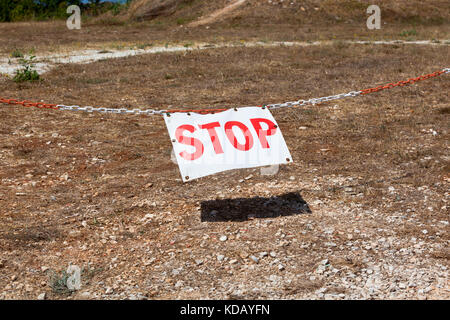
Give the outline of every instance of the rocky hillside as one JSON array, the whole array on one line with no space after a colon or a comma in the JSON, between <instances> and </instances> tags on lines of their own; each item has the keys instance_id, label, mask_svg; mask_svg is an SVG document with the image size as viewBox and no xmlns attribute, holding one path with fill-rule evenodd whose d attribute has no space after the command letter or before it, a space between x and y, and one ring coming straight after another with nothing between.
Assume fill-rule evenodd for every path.
<instances>
[{"instance_id":1,"label":"rocky hillside","mask_svg":"<svg viewBox=\"0 0 450 320\"><path fill-rule=\"evenodd\" d=\"M378 4L382 11L382 17L384 21L389 22L434 25L447 24L450 20L450 2L443 0L417 1L402 1L344 0L340 1L332 0L243 0L239 1L233 0L211 0L207 1L195 0L135 0L131 5L126 15L127 19L141 21L170 16L187 23L207 18L212 15L217 17L210 23L218 23L236 25L243 24L260 24L265 23L274 24L321 24L350 23L358 21L363 21L367 18L366 9L370 4ZM236 2L246 2L230 12L221 9L231 6ZM223 11L223 18L219 15Z\"/></svg>"}]
</instances>

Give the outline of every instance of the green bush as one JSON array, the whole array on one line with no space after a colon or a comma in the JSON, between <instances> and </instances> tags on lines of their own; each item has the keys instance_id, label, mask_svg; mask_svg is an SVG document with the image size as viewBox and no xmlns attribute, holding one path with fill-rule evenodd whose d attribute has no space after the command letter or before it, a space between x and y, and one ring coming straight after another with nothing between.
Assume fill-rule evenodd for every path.
<instances>
[{"instance_id":1,"label":"green bush","mask_svg":"<svg viewBox=\"0 0 450 320\"><path fill-rule=\"evenodd\" d=\"M38 73L34 68L35 66L32 60L36 57L32 55L28 58L21 58L20 61L22 68L17 70L15 75L13 79L13 81L17 82L34 81L39 80L40 77Z\"/></svg>"},{"instance_id":2,"label":"green bush","mask_svg":"<svg viewBox=\"0 0 450 320\"><path fill-rule=\"evenodd\" d=\"M118 3L106 2L100 3L100 0L89 0L89 3L83 3L82 0L0 0L0 22L24 21L29 20L66 19L69 15L65 12L70 5L77 5L82 9L83 15L90 16L95 16L110 11L115 15L119 14L120 12L128 7L132 0L128 0L124 3Z\"/></svg>"}]
</instances>

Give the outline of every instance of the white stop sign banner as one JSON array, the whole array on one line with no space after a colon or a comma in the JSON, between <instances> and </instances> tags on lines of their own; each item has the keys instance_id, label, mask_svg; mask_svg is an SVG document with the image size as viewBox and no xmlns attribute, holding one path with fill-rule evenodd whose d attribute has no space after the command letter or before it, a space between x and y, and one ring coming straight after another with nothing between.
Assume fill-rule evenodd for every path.
<instances>
[{"instance_id":1,"label":"white stop sign banner","mask_svg":"<svg viewBox=\"0 0 450 320\"><path fill-rule=\"evenodd\" d=\"M259 107L244 107L246 108L232 109L214 114L182 113L165 113L164 117L182 178L184 182L227 170L290 163L292 159L280 129L270 112L267 108Z\"/></svg>"}]
</instances>

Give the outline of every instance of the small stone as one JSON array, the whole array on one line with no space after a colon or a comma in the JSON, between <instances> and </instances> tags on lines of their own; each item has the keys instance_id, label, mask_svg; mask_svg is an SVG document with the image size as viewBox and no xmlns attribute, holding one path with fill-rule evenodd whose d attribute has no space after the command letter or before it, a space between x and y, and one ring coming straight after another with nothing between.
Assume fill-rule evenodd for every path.
<instances>
[{"instance_id":1,"label":"small stone","mask_svg":"<svg viewBox=\"0 0 450 320\"><path fill-rule=\"evenodd\" d=\"M223 256L225 255L217 255L217 260L219 261L223 261L225 257Z\"/></svg>"},{"instance_id":2,"label":"small stone","mask_svg":"<svg viewBox=\"0 0 450 320\"><path fill-rule=\"evenodd\" d=\"M18 277L16 276L18 275L14 275L11 277L11 281L16 281Z\"/></svg>"},{"instance_id":3,"label":"small stone","mask_svg":"<svg viewBox=\"0 0 450 320\"><path fill-rule=\"evenodd\" d=\"M39 300L45 300L46 298L46 293L45 292L40 294L39 294L37 298Z\"/></svg>"},{"instance_id":4,"label":"small stone","mask_svg":"<svg viewBox=\"0 0 450 320\"><path fill-rule=\"evenodd\" d=\"M328 259L323 259L325 260L320 261L320 265L326 265L330 262L329 261Z\"/></svg>"},{"instance_id":5,"label":"small stone","mask_svg":"<svg viewBox=\"0 0 450 320\"><path fill-rule=\"evenodd\" d=\"M249 254L247 252L243 251L239 253L239 256L243 259L245 259L249 257Z\"/></svg>"},{"instance_id":6,"label":"small stone","mask_svg":"<svg viewBox=\"0 0 450 320\"><path fill-rule=\"evenodd\" d=\"M196 265L202 265L203 264L203 260L199 259L198 259L196 260L195 261Z\"/></svg>"},{"instance_id":7,"label":"small stone","mask_svg":"<svg viewBox=\"0 0 450 320\"><path fill-rule=\"evenodd\" d=\"M231 264L235 264L239 262L235 259L231 259L233 260L230 260L229 264L230 263Z\"/></svg>"},{"instance_id":8,"label":"small stone","mask_svg":"<svg viewBox=\"0 0 450 320\"><path fill-rule=\"evenodd\" d=\"M283 271L285 269L284 265L280 264L278 266L278 270L281 271Z\"/></svg>"},{"instance_id":9,"label":"small stone","mask_svg":"<svg viewBox=\"0 0 450 320\"><path fill-rule=\"evenodd\" d=\"M219 239L222 243L223 242L227 241L227 239L228 239L226 235L221 236Z\"/></svg>"},{"instance_id":10,"label":"small stone","mask_svg":"<svg viewBox=\"0 0 450 320\"><path fill-rule=\"evenodd\" d=\"M250 258L252 260L256 263L260 262L259 261L259 259L255 256L251 255Z\"/></svg>"},{"instance_id":11,"label":"small stone","mask_svg":"<svg viewBox=\"0 0 450 320\"><path fill-rule=\"evenodd\" d=\"M271 250L270 255L271 257L275 258L276 256L276 252L272 251Z\"/></svg>"},{"instance_id":12,"label":"small stone","mask_svg":"<svg viewBox=\"0 0 450 320\"><path fill-rule=\"evenodd\" d=\"M321 294L319 293L324 293L328 290L327 289L326 287L323 287L321 288L317 290L316 289L316 293Z\"/></svg>"}]
</instances>

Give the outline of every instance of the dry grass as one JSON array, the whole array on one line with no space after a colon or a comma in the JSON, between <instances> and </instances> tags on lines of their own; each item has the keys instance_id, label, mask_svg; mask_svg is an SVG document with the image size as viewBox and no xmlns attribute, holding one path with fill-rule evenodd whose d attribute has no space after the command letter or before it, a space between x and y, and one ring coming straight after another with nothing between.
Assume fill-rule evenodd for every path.
<instances>
[{"instance_id":1,"label":"dry grass","mask_svg":"<svg viewBox=\"0 0 450 320\"><path fill-rule=\"evenodd\" d=\"M295 2L291 6L286 0L284 4L270 4L265 0L252 0L228 17L210 25L193 28L187 28L186 24L225 6L228 2L222 1L193 1L183 5L173 14L142 22L128 21L126 17L103 17L98 19L83 21L81 30L68 30L64 21L44 22L26 22L0 25L1 53L10 55L16 49L27 51L34 48L37 52L60 51L65 48L76 49L109 45L131 46L146 43L183 43L201 40L213 43L224 41L258 40L263 41L304 41L327 40L369 40L392 39L414 40L419 39L449 39L450 30L449 17L450 7L446 0L420 1L367 1L363 2L351 0L341 1L309 1ZM369 4L379 4L382 10L382 30L368 30L366 26L366 9Z\"/></svg>"}]
</instances>

